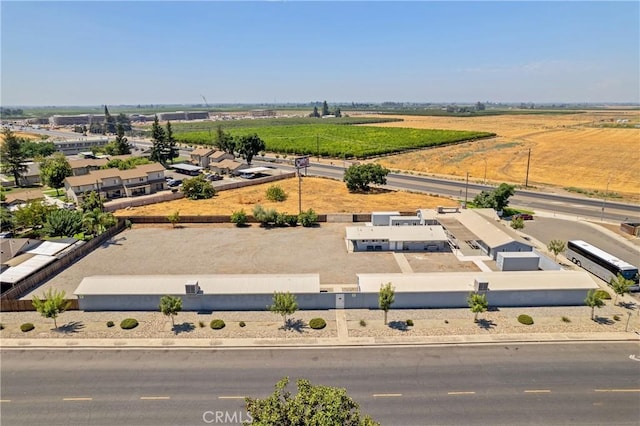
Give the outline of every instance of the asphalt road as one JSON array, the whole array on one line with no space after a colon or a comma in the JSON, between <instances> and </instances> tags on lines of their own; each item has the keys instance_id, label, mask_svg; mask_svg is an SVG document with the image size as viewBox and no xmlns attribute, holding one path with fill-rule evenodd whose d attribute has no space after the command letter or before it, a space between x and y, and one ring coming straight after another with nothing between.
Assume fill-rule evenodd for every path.
<instances>
[{"instance_id":1,"label":"asphalt road","mask_svg":"<svg viewBox=\"0 0 640 426\"><path fill-rule=\"evenodd\" d=\"M622 221L626 218L640 221L640 205L619 203L608 200L604 202L604 215L602 209L604 200L582 197L575 197L531 191L517 190L510 200L510 204L534 210L538 209L585 218L599 219L603 218L610 221ZM493 190L492 186L466 182L419 176L390 173L387 177L387 187L448 196L470 201L483 190ZM307 174L342 179L344 172L344 168L338 165L331 165L312 163L307 170ZM293 170L293 166L279 164L278 167Z\"/></svg>"},{"instance_id":2,"label":"asphalt road","mask_svg":"<svg viewBox=\"0 0 640 426\"><path fill-rule=\"evenodd\" d=\"M637 425L640 418L640 362L629 358L640 350L637 343L584 343L580 344L512 345L406 348L215 350L34 350L2 351L1 420L3 426L44 424L55 425L81 424L98 425L187 425L235 423L241 418L248 420L242 396L264 397L273 391L273 385L283 376L309 378L312 383L343 387L361 406L361 410L385 425L478 425L563 424L586 425ZM216 421L217 411L226 414L228 422Z\"/></svg>"}]
</instances>

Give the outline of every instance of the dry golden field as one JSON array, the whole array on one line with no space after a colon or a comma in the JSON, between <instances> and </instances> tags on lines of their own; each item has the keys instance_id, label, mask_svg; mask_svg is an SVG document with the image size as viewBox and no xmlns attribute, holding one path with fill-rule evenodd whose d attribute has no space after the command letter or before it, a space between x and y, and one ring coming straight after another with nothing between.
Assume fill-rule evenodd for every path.
<instances>
[{"instance_id":1,"label":"dry golden field","mask_svg":"<svg viewBox=\"0 0 640 426\"><path fill-rule=\"evenodd\" d=\"M431 149L391 156L378 160L383 165L391 169L409 170L436 175L454 175L462 178L469 172L473 181L480 181L505 182L524 185L526 174L528 152L531 148L529 186L574 187L589 190L605 191L609 181L609 192L618 194L630 200L640 201L640 128L606 128L598 126L619 119L629 119L631 123L640 123L640 111L603 111L556 115L510 115L467 118L416 116L399 116L404 122L380 123L375 126L489 131L498 134L496 138L460 145Z\"/></svg>"},{"instance_id":2,"label":"dry golden field","mask_svg":"<svg viewBox=\"0 0 640 426\"><path fill-rule=\"evenodd\" d=\"M115 216L153 215L166 216L176 211L183 215L229 215L233 212L242 209L251 215L255 205L259 204L266 208L273 208L280 212L298 214L298 178L292 178L275 182L220 192L212 199L195 201L183 199L117 211ZM329 179L304 177L302 181L302 210L311 208L319 214L330 213L357 212L368 213L375 211L414 211L420 208L428 208L440 206L457 206L458 202L445 198L416 193L389 191L367 194L353 194L348 192L344 183ZM289 197L283 202L271 202L266 199L266 190L271 185L278 185L284 189Z\"/></svg>"}]
</instances>

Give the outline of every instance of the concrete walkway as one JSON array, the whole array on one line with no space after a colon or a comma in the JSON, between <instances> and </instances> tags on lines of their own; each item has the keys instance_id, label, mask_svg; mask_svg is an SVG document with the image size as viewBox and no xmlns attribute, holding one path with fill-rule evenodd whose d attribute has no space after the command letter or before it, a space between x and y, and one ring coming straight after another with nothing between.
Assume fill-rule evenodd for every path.
<instances>
[{"instance_id":1,"label":"concrete walkway","mask_svg":"<svg viewBox=\"0 0 640 426\"><path fill-rule=\"evenodd\" d=\"M402 273L413 273L413 270L410 265L403 253L399 252L393 252L394 259L395 259Z\"/></svg>"},{"instance_id":2,"label":"concrete walkway","mask_svg":"<svg viewBox=\"0 0 640 426\"><path fill-rule=\"evenodd\" d=\"M640 334L633 332L614 332L612 333L556 333L484 335L426 336L382 337L364 337L310 338L249 339L245 338L207 339L166 338L162 339L153 338L139 339L130 338L116 339L66 339L62 338L36 339L2 339L0 349L19 349L32 348L37 349L102 348L106 349L139 348L190 348L194 349L219 348L304 348L406 346L476 345L574 342L638 342L640 352Z\"/></svg>"}]
</instances>

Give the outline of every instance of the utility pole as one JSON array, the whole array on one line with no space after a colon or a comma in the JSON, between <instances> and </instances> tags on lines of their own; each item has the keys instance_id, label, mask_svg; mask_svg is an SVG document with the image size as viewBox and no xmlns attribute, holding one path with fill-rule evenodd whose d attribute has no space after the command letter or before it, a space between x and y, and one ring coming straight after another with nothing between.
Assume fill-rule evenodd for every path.
<instances>
[{"instance_id":1,"label":"utility pole","mask_svg":"<svg viewBox=\"0 0 640 426\"><path fill-rule=\"evenodd\" d=\"M528 186L529 169L530 165L531 149L532 148L529 148L528 152L527 167L526 171L525 188L529 187Z\"/></svg>"},{"instance_id":2,"label":"utility pole","mask_svg":"<svg viewBox=\"0 0 640 426\"><path fill-rule=\"evenodd\" d=\"M317 151L317 156L318 162L320 162L319 149L319 136L317 133L316 137Z\"/></svg>"},{"instance_id":3,"label":"utility pole","mask_svg":"<svg viewBox=\"0 0 640 426\"><path fill-rule=\"evenodd\" d=\"M608 190L611 178L611 174L609 174L605 193L603 197L603 201L601 211L601 222L604 221L604 215L606 202L606 198L608 194Z\"/></svg>"},{"instance_id":4,"label":"utility pole","mask_svg":"<svg viewBox=\"0 0 640 426\"><path fill-rule=\"evenodd\" d=\"M465 209L467 207L468 193L469 172L466 172L466 177L465 194L465 200L464 207Z\"/></svg>"}]
</instances>

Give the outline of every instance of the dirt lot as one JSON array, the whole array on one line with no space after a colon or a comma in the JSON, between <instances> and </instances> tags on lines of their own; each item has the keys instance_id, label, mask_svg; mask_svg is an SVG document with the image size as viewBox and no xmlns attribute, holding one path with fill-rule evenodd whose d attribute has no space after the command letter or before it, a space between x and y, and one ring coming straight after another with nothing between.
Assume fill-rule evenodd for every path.
<instances>
[{"instance_id":1,"label":"dirt lot","mask_svg":"<svg viewBox=\"0 0 640 426\"><path fill-rule=\"evenodd\" d=\"M526 176L528 150L532 149L528 184L578 188L604 191L609 181L609 191L626 197L631 200L640 201L640 173L637 166L640 160L640 128L607 128L599 126L623 118L640 124L640 111L596 111L579 114L555 115L509 115L467 118L402 116L404 122L380 123L375 126L471 130L495 132L499 136L489 140L386 157L379 162L390 169L411 170L432 174L464 176L468 171L476 182L485 178L490 181L523 184Z\"/></svg>"},{"instance_id":2,"label":"dirt lot","mask_svg":"<svg viewBox=\"0 0 640 426\"><path fill-rule=\"evenodd\" d=\"M198 225L175 228L169 226L135 226L130 230L126 230L37 289L34 293L38 295L50 287L64 290L71 296L83 277L94 275L149 274L221 274L234 273L243 274L266 273L320 273L320 284L356 284L356 273L397 273L401 271L391 252L363 253L347 253L344 235L346 223L324 223L317 228L283 228L265 229L256 225L246 228L236 228L229 225ZM441 253L426 260L414 258L407 254L416 272L439 271L445 269L451 271L477 270L474 265L461 264L451 253Z\"/></svg>"},{"instance_id":3,"label":"dirt lot","mask_svg":"<svg viewBox=\"0 0 640 426\"><path fill-rule=\"evenodd\" d=\"M214 198L206 200L193 200L183 199L157 204L132 208L115 212L115 216L155 215L166 216L176 211L183 215L229 215L233 212L242 209L250 215L255 205L259 204L266 208L273 208L280 212L298 214L298 178L292 178L270 183L262 184L226 191L219 192ZM373 211L414 211L420 208L434 208L438 206L458 206L457 202L447 198L400 191L380 191L367 194L357 194L349 193L344 183L330 179L307 177L302 179L302 210L311 208L318 213L369 213ZM283 202L273 202L266 199L266 189L272 185L280 185L289 197Z\"/></svg>"}]
</instances>

